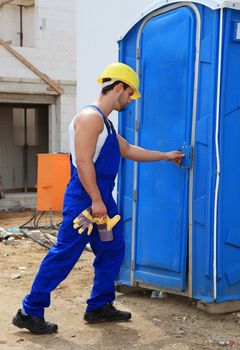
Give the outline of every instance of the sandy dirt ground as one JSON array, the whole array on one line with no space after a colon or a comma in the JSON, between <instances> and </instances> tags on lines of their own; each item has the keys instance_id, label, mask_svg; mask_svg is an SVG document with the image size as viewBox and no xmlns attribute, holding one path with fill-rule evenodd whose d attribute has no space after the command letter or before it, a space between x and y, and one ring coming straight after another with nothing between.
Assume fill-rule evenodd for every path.
<instances>
[{"instance_id":1,"label":"sandy dirt ground","mask_svg":"<svg viewBox=\"0 0 240 350\"><path fill-rule=\"evenodd\" d=\"M187 298L168 294L165 299L151 299L151 292L128 294L117 293L115 305L119 309L132 311L132 320L126 323L105 323L94 325L89 325L84 322L83 315L85 308L85 302L89 295L92 285L93 274L92 269L93 253L85 251L67 279L52 293L52 306L46 311L45 318L50 321L58 323L60 329L56 335L37 336L16 328L10 322L19 307L22 299L29 290L42 258L46 255L47 250L28 239L19 239L10 244L0 243L0 349L7 350L63 349L70 350L135 349L154 350L158 349L169 350L212 349L240 349L240 313L233 313L225 315L208 315L196 308L196 301ZM12 226L17 226L27 221L33 213L29 211L11 211L9 212L0 212L0 227L8 228ZM19 277L13 279L14 275Z\"/></svg>"}]
</instances>

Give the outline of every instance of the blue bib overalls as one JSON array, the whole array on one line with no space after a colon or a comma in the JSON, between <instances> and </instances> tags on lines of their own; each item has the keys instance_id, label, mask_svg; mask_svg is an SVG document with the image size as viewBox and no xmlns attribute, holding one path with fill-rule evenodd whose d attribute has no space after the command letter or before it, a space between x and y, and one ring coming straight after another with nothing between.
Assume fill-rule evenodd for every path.
<instances>
[{"instance_id":1,"label":"blue bib overalls","mask_svg":"<svg viewBox=\"0 0 240 350\"><path fill-rule=\"evenodd\" d=\"M26 296L23 302L23 306L26 313L32 316L42 317L44 314L44 309L50 305L50 294L68 275L81 255L88 241L95 255L94 265L94 270L95 274L93 288L90 297L87 302L87 311L91 311L111 302L115 299L115 291L114 282L117 278L124 255L124 244L122 226L121 220L113 229L114 240L107 242L101 242L98 231L95 224L91 236L87 235L86 231L80 235L77 230L73 228L73 219L92 204L91 199L80 182L76 167L71 163L71 178L66 190L64 198L63 211L63 221L60 228L57 241L42 262L39 269L32 286L30 294ZM107 208L108 216L112 217L118 213L117 206L112 196L112 192L114 187L114 181L119 168L120 154L119 145L115 130L111 123L111 129L103 113L95 106L89 106L96 109L101 113L104 122L108 130L108 135L97 159L95 165L97 184L102 196L102 198ZM81 293L81 286L78 291Z\"/></svg>"}]
</instances>

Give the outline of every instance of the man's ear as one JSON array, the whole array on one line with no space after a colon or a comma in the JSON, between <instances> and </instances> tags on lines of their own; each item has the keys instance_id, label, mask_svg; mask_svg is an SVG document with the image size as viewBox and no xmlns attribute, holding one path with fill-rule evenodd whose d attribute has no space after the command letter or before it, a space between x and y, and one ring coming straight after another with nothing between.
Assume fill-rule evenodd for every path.
<instances>
[{"instance_id":1,"label":"man's ear","mask_svg":"<svg viewBox=\"0 0 240 350\"><path fill-rule=\"evenodd\" d=\"M120 82L116 85L115 86L115 91L119 93L120 92L123 90L123 84L124 83Z\"/></svg>"}]
</instances>

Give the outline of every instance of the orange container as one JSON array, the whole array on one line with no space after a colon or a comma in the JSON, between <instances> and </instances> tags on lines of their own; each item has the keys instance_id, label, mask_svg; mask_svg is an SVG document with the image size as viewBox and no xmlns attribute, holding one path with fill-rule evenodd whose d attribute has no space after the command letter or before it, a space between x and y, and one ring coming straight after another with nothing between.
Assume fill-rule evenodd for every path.
<instances>
[{"instance_id":1,"label":"orange container","mask_svg":"<svg viewBox=\"0 0 240 350\"><path fill-rule=\"evenodd\" d=\"M40 211L58 211L62 210L63 204L63 199L66 188L70 178L70 154L60 154L38 154L38 163L37 186L37 209Z\"/></svg>"}]
</instances>

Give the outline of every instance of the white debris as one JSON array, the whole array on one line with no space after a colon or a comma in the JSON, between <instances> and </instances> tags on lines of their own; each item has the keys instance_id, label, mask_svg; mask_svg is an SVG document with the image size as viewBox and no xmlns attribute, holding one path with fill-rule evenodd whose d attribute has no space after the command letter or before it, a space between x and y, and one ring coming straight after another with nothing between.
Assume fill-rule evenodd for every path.
<instances>
[{"instance_id":1,"label":"white debris","mask_svg":"<svg viewBox=\"0 0 240 350\"><path fill-rule=\"evenodd\" d=\"M41 237L41 231L39 230L30 230L32 231L28 231L28 233L32 238L37 239L39 240Z\"/></svg>"},{"instance_id":2,"label":"white debris","mask_svg":"<svg viewBox=\"0 0 240 350\"><path fill-rule=\"evenodd\" d=\"M15 240L14 237L9 237L8 239L4 240L4 244L7 245L14 243Z\"/></svg>"},{"instance_id":3,"label":"white debris","mask_svg":"<svg viewBox=\"0 0 240 350\"><path fill-rule=\"evenodd\" d=\"M119 302L123 303L128 300L127 299L126 297L125 297Z\"/></svg>"},{"instance_id":4,"label":"white debris","mask_svg":"<svg viewBox=\"0 0 240 350\"><path fill-rule=\"evenodd\" d=\"M151 298L156 299L164 299L166 297L166 293L162 292L164 291L155 290L153 292L152 290L151 297Z\"/></svg>"},{"instance_id":5,"label":"white debris","mask_svg":"<svg viewBox=\"0 0 240 350\"><path fill-rule=\"evenodd\" d=\"M226 346L227 344L227 342L225 341L220 341L217 343L221 346Z\"/></svg>"},{"instance_id":6,"label":"white debris","mask_svg":"<svg viewBox=\"0 0 240 350\"><path fill-rule=\"evenodd\" d=\"M21 274L12 274L11 276L11 280L12 278L13 280L21 278Z\"/></svg>"}]
</instances>

